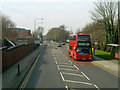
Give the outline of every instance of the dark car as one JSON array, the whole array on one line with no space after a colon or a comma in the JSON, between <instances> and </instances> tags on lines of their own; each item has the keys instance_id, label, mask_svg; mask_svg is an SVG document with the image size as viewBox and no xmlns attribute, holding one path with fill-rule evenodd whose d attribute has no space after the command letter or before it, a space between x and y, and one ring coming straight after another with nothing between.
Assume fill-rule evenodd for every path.
<instances>
[{"instance_id":1,"label":"dark car","mask_svg":"<svg viewBox=\"0 0 120 90\"><path fill-rule=\"evenodd\" d=\"M59 42L58 47L61 47L61 43L60 44Z\"/></svg>"}]
</instances>

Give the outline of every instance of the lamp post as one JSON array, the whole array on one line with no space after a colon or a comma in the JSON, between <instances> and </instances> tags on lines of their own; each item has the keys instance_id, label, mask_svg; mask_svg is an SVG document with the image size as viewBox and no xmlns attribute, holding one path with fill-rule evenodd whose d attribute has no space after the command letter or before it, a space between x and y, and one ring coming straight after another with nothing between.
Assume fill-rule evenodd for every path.
<instances>
[{"instance_id":1,"label":"lamp post","mask_svg":"<svg viewBox=\"0 0 120 90\"><path fill-rule=\"evenodd\" d=\"M43 18L36 18L34 21L34 30L36 30L36 25L38 20L43 20ZM41 23L43 23L42 21Z\"/></svg>"}]
</instances>

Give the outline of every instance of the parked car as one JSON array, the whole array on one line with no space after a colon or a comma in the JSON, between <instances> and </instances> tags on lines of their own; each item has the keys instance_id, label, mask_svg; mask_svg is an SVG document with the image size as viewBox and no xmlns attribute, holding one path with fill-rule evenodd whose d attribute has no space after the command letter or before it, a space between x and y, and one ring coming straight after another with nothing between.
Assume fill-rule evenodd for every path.
<instances>
[{"instance_id":1,"label":"parked car","mask_svg":"<svg viewBox=\"0 0 120 90\"><path fill-rule=\"evenodd\" d=\"M61 45L65 45L65 43L61 43Z\"/></svg>"},{"instance_id":2,"label":"parked car","mask_svg":"<svg viewBox=\"0 0 120 90\"><path fill-rule=\"evenodd\" d=\"M58 47L61 47L61 43L60 44L59 42Z\"/></svg>"}]
</instances>

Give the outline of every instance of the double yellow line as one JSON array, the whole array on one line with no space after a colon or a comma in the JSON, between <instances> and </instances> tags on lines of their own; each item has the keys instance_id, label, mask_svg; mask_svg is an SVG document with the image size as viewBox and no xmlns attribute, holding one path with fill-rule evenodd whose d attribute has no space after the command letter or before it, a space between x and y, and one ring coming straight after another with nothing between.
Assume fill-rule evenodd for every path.
<instances>
[{"instance_id":1,"label":"double yellow line","mask_svg":"<svg viewBox=\"0 0 120 90\"><path fill-rule=\"evenodd\" d=\"M22 83L18 89L19 90L24 90L25 87L32 72L35 66L38 61L40 56L43 49L44 48L41 48L39 53L36 59L35 60L35 61L29 71Z\"/></svg>"}]
</instances>

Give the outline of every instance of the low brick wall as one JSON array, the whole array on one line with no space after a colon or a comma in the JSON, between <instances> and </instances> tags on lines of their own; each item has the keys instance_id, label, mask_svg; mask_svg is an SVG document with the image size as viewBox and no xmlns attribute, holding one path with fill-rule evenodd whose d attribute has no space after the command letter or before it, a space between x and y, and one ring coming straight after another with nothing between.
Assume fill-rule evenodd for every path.
<instances>
[{"instance_id":1,"label":"low brick wall","mask_svg":"<svg viewBox=\"0 0 120 90\"><path fill-rule=\"evenodd\" d=\"M20 60L32 51L36 49L38 46L38 45L33 44L29 44L27 45L22 45L17 47L11 48L6 48L2 49L2 71L4 71L14 64Z\"/></svg>"}]
</instances>

